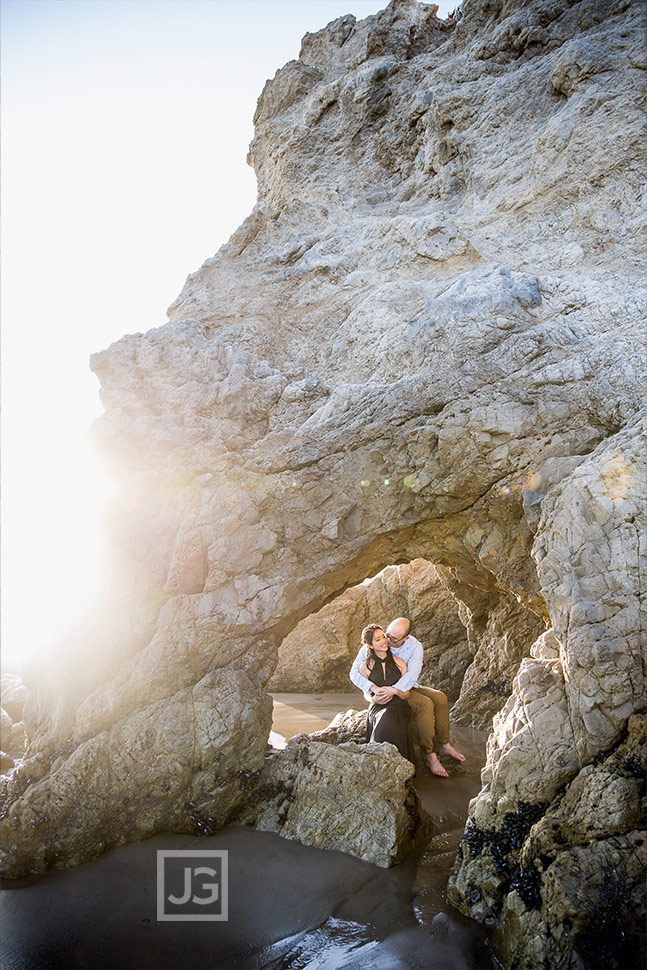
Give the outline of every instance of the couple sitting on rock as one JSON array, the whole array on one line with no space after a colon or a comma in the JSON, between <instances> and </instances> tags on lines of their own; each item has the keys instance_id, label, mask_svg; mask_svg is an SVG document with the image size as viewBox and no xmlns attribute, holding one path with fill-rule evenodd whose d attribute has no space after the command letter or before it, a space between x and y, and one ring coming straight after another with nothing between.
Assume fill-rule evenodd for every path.
<instances>
[{"instance_id":1,"label":"couple sitting on rock","mask_svg":"<svg viewBox=\"0 0 647 970\"><path fill-rule=\"evenodd\" d=\"M410 634L411 622L402 616L390 623L386 630L376 624L371 624L362 631L362 646L351 668L350 680L363 691L370 703L367 715L367 732L369 740L390 742L396 746L402 756L413 763L415 759L408 729L409 712L413 712L429 770L435 775L448 778L448 774L439 760L438 754L447 755L461 763L466 758L449 743L449 709L446 695L438 690L418 686L418 678L422 669L423 655L422 643Z\"/></svg>"}]
</instances>

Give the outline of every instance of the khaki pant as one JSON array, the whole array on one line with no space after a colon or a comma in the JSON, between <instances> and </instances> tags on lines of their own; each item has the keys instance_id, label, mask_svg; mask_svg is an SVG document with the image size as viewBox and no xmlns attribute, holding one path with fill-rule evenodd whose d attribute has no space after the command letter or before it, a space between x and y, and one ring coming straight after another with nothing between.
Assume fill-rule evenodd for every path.
<instances>
[{"instance_id":1,"label":"khaki pant","mask_svg":"<svg viewBox=\"0 0 647 970\"><path fill-rule=\"evenodd\" d=\"M449 708L447 697L442 691L425 687L412 688L407 702L414 713L421 742L426 753L435 752L438 746L449 743L450 735Z\"/></svg>"}]
</instances>

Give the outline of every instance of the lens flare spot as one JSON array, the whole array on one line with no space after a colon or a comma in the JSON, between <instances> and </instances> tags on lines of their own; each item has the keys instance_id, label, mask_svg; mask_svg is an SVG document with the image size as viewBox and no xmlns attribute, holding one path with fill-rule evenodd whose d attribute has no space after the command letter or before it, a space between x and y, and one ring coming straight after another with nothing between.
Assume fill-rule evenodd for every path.
<instances>
[{"instance_id":1,"label":"lens flare spot","mask_svg":"<svg viewBox=\"0 0 647 970\"><path fill-rule=\"evenodd\" d=\"M506 483L500 487L499 492L500 495L508 497L516 493L518 493L525 487L525 483L521 482L513 482L515 481Z\"/></svg>"},{"instance_id":2,"label":"lens flare spot","mask_svg":"<svg viewBox=\"0 0 647 970\"><path fill-rule=\"evenodd\" d=\"M371 483L370 480L362 480L360 483L361 487L365 488L369 486L370 486Z\"/></svg>"},{"instance_id":3,"label":"lens flare spot","mask_svg":"<svg viewBox=\"0 0 647 970\"><path fill-rule=\"evenodd\" d=\"M414 474L408 474L403 481L405 487L409 488L413 488L417 485L418 481L418 477Z\"/></svg>"}]
</instances>

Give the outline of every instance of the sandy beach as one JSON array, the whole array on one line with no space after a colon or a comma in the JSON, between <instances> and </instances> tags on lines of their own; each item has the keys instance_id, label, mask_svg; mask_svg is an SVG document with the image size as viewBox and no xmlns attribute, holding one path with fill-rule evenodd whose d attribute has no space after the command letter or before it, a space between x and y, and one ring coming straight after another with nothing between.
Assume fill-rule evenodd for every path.
<instances>
[{"instance_id":1,"label":"sandy beach","mask_svg":"<svg viewBox=\"0 0 647 970\"><path fill-rule=\"evenodd\" d=\"M481 927L452 910L443 895L470 798L478 791L485 740L484 732L454 731L454 741L469 758L449 779L416 778L416 787L436 826L430 845L388 871L341 853L306 847L271 834L233 826L206 838L183 835L163 835L114 850L83 866L24 879L0 881L0 919L5 970L267 970L362 970L370 968L490 970L492 964ZM156 904L158 850L226 849L229 853L228 921L158 922ZM363 706L354 695L276 695L273 731L286 737L325 726L337 711Z\"/></svg>"}]
</instances>

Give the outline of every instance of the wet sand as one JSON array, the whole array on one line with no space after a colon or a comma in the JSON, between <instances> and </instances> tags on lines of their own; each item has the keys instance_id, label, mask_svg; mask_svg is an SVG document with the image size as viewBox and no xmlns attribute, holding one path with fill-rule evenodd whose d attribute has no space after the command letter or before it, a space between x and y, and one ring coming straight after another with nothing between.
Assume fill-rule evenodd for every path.
<instances>
[{"instance_id":1,"label":"wet sand","mask_svg":"<svg viewBox=\"0 0 647 970\"><path fill-rule=\"evenodd\" d=\"M466 814L468 801L478 790L485 735L457 730L451 739L469 758L465 769L457 765L450 779L416 778L416 787L437 828L429 846L387 871L340 853L309 848L274 835L234 826L209 837L165 835L116 849L83 866L19 880L0 880L0 950L6 970L257 970L467 970L492 970L482 929L450 908L443 895ZM157 850L227 849L229 856L229 917L227 921L157 921ZM276 695L274 731L286 737L326 726L336 711L364 707L356 693L348 695Z\"/></svg>"},{"instance_id":2,"label":"wet sand","mask_svg":"<svg viewBox=\"0 0 647 970\"><path fill-rule=\"evenodd\" d=\"M347 693L313 694L283 693L272 693L274 703L273 730L288 739L301 732L310 733L321 730L326 727L337 713L348 709L365 710L368 706L358 690Z\"/></svg>"}]
</instances>

